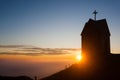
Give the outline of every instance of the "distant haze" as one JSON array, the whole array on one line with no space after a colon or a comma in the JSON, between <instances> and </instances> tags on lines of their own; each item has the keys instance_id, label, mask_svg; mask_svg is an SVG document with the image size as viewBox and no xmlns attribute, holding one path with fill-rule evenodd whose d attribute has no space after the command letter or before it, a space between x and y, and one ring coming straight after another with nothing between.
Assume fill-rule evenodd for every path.
<instances>
[{"instance_id":1,"label":"distant haze","mask_svg":"<svg viewBox=\"0 0 120 80\"><path fill-rule=\"evenodd\" d=\"M9 56L11 55L3 56L4 55L0 56L0 75L7 76L17 76L24 75L28 76L32 78L35 76L37 76L39 78L45 77L52 74L57 72L66 68L66 66L68 66L74 63L75 62L70 60L72 59L67 58L69 59L63 59L62 57L64 56L59 57L61 56L55 56L59 59L58 61L55 57L51 56L52 57L48 56L31 56L33 57L29 56L19 56L21 55L17 56L13 55Z\"/></svg>"}]
</instances>

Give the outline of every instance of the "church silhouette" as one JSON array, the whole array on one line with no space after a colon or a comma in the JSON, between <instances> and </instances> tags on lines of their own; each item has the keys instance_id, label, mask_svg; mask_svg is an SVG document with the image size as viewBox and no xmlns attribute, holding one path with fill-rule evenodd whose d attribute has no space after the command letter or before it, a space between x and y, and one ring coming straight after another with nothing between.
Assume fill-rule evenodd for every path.
<instances>
[{"instance_id":1,"label":"church silhouette","mask_svg":"<svg viewBox=\"0 0 120 80\"><path fill-rule=\"evenodd\" d=\"M89 19L89 20L85 25L82 31L81 35L82 37L81 36L82 40L82 53L90 56L94 56L95 59L95 57L97 58L107 56L110 54L110 32L108 28L108 26L106 20L106 19L99 20L95 20Z\"/></svg>"},{"instance_id":2,"label":"church silhouette","mask_svg":"<svg viewBox=\"0 0 120 80\"><path fill-rule=\"evenodd\" d=\"M103 80L120 80L120 54L112 54L110 51L110 33L106 19L96 20L97 19L92 20L94 19L89 19L87 23L85 25L81 33L82 49L82 54L86 57L87 57L88 62L91 63L91 67L95 69L96 69L96 73L94 75L98 76L97 80L99 79L98 78Z\"/></svg>"},{"instance_id":3,"label":"church silhouette","mask_svg":"<svg viewBox=\"0 0 120 80\"><path fill-rule=\"evenodd\" d=\"M83 54L84 54L97 57L97 56L101 57L100 56L104 57L102 56L106 56L110 54L110 33L107 23L106 19L98 20L96 20L96 15L98 12L96 12L96 10L92 13L95 14L94 17L94 21L93 19L89 19L89 20L85 25L81 33L82 45L82 50Z\"/></svg>"},{"instance_id":4,"label":"church silhouette","mask_svg":"<svg viewBox=\"0 0 120 80\"><path fill-rule=\"evenodd\" d=\"M102 80L120 80L120 54L112 54L110 51L110 34L111 36L106 19L96 20L96 14L97 14L96 10L93 12L94 16L94 21L93 19L89 19L87 23L85 25L81 33L82 49L82 54L87 57L87 59L91 64L92 68L95 68L96 69L96 73L94 75L98 77L97 80L98 80L98 78ZM98 72L98 76L97 74Z\"/></svg>"}]
</instances>

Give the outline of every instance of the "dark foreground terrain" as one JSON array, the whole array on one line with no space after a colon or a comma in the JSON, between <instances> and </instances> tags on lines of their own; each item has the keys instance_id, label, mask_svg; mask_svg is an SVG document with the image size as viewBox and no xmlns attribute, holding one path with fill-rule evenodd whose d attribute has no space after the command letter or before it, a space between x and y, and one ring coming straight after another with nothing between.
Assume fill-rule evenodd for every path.
<instances>
[{"instance_id":1,"label":"dark foreground terrain","mask_svg":"<svg viewBox=\"0 0 120 80\"><path fill-rule=\"evenodd\" d=\"M99 60L100 59L94 59L91 63L90 61L86 62L82 62L77 64L75 64L66 69L52 75L44 78L40 80L120 80L120 55L110 55L108 56L103 59Z\"/></svg>"},{"instance_id":2,"label":"dark foreground terrain","mask_svg":"<svg viewBox=\"0 0 120 80\"><path fill-rule=\"evenodd\" d=\"M23 76L14 77L8 76L0 76L0 80L34 80L30 78L31 77Z\"/></svg>"}]
</instances>

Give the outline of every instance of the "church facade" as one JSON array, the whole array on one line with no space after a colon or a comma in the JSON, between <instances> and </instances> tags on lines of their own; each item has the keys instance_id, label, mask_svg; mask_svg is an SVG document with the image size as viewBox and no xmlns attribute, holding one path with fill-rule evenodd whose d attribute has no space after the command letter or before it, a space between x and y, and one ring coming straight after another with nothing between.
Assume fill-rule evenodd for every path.
<instances>
[{"instance_id":1,"label":"church facade","mask_svg":"<svg viewBox=\"0 0 120 80\"><path fill-rule=\"evenodd\" d=\"M85 25L81 33L81 39L82 47L82 51L83 57L85 54L85 57L89 60L87 61L92 61L88 63L94 62L93 63L91 68L95 68L97 69L95 74L98 73L98 76L104 80L120 80L120 54L115 54L111 53L110 46L110 34L111 36L106 19L97 20L89 19L87 23ZM98 69L96 68L99 67Z\"/></svg>"},{"instance_id":2,"label":"church facade","mask_svg":"<svg viewBox=\"0 0 120 80\"><path fill-rule=\"evenodd\" d=\"M100 56L98 57L102 56L106 56L110 54L110 32L107 24L106 19L99 20L95 20L89 19L89 20L85 25L83 29L81 34L82 48L82 53L86 55L88 55L92 57L93 56L95 57Z\"/></svg>"}]
</instances>

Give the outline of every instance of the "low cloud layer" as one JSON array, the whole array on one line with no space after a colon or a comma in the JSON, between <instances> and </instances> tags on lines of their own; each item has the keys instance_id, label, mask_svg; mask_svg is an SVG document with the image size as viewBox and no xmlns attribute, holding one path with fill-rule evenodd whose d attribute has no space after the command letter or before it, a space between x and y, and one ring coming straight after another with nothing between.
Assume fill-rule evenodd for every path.
<instances>
[{"instance_id":1,"label":"low cloud layer","mask_svg":"<svg viewBox=\"0 0 120 80\"><path fill-rule=\"evenodd\" d=\"M77 48L78 49L72 48L42 48L31 46L26 45L28 46L25 45L0 45L0 55L29 55L33 56L40 55L53 55L68 54L72 54L76 51L81 50Z\"/></svg>"}]
</instances>

